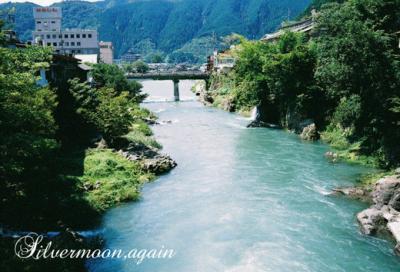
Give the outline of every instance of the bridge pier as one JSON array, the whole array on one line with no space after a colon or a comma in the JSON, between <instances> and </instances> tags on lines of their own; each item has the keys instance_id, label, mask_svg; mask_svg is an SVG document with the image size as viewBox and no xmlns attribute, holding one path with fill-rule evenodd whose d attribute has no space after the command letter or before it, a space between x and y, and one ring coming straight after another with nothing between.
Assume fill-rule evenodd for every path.
<instances>
[{"instance_id":1,"label":"bridge pier","mask_svg":"<svg viewBox=\"0 0 400 272\"><path fill-rule=\"evenodd\" d=\"M174 87L174 101L178 102L180 100L179 89L179 79L173 79Z\"/></svg>"}]
</instances>

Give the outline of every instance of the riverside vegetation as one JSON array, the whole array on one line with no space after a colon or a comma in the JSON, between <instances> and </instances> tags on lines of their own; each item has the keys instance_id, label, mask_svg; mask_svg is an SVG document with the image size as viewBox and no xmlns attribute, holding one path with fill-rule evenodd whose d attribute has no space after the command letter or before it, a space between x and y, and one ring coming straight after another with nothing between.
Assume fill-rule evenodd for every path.
<instances>
[{"instance_id":1,"label":"riverside vegetation","mask_svg":"<svg viewBox=\"0 0 400 272\"><path fill-rule=\"evenodd\" d=\"M316 26L310 38L302 34L287 32L276 42L250 41L243 39L231 52L236 58L236 64L232 71L227 74L214 74L209 92L202 90L201 99L227 110L248 113L252 108L257 107L258 113L257 120L251 125L260 126L281 127L299 133L303 139L316 140L320 137L332 146L335 152L327 152L326 156L334 162L340 160L365 164L381 169L375 173L361 177L359 186L352 188L337 188L334 192L370 202L372 206L356 215L364 234L390 234L396 241L395 253L400 255L400 169L396 169L400 163L400 64L399 60L400 0L366 0L332 1L315 1L315 7L320 7L318 15L314 18Z\"/></svg>"},{"instance_id":2,"label":"riverside vegetation","mask_svg":"<svg viewBox=\"0 0 400 272\"><path fill-rule=\"evenodd\" d=\"M286 32L276 43L243 40L232 52L236 57L237 61L233 71L226 75L220 74L214 75L209 94L213 103L227 109L246 112L258 105L261 121L301 132L301 122L308 120L314 122L323 140L331 144L337 151L337 157L345 160L358 161L387 169L397 166L400 161L400 75L398 38L395 33L400 29L400 2L396 0L391 1L377 0L350 0L343 3L330 3L322 6L316 19L316 28L311 39L302 34Z\"/></svg>"},{"instance_id":3,"label":"riverside vegetation","mask_svg":"<svg viewBox=\"0 0 400 272\"><path fill-rule=\"evenodd\" d=\"M52 82L43 88L36 83L39 78L39 69L49 69L52 62L52 53L50 49L29 46L22 49L7 49L5 35L0 32L0 176L0 223L1 233L11 231L34 231L38 232L61 231L61 238L56 238L56 245L67 245L71 248L81 247L86 243L70 229L95 227L103 211L120 203L140 198L141 184L153 180L156 175L167 171L176 165L169 157L159 154L160 145L151 137L152 132L147 123L155 121L155 116L147 110L140 108L139 104L145 97L141 92L141 84L134 81L128 81L119 67L103 64L94 65L91 72L94 84L90 85L76 78L72 78L57 89L57 82ZM0 271L84 271L84 260L46 260L38 261L26 260L22 261L14 256L13 239L3 237L0 241L2 260L0 264Z\"/></svg>"}]
</instances>

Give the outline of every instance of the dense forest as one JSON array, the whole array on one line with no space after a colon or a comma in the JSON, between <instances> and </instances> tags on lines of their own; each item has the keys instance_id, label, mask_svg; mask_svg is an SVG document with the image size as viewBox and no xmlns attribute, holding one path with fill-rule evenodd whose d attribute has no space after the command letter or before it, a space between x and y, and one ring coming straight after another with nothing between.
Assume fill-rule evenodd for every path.
<instances>
[{"instance_id":1,"label":"dense forest","mask_svg":"<svg viewBox=\"0 0 400 272\"><path fill-rule=\"evenodd\" d=\"M100 39L113 41L117 58L131 49L146 56L157 53L165 56L174 53L171 61L185 61L204 62L207 55L211 53L214 48L221 46L221 38L234 32L245 36L250 39L260 38L266 33L274 31L283 21L298 16L309 4L311 0L195 0L173 1L160 0L142 1L108 1L94 2L72 1L54 4L63 8L63 28L98 28L100 33ZM29 40L31 31L34 27L32 9L34 5L27 3L17 3L15 4L0 4L0 10L4 11L12 6L16 6L16 22L15 29L23 40ZM207 39L206 51L204 43Z\"/></svg>"},{"instance_id":2,"label":"dense forest","mask_svg":"<svg viewBox=\"0 0 400 272\"><path fill-rule=\"evenodd\" d=\"M297 131L298 123L305 120L313 120L323 139L332 144L338 151L341 158L358 160L388 168L398 165L400 161L400 89L399 38L396 33L400 30L400 0L348 0L343 3L333 1L320 7L319 13L315 19L316 25L311 37L302 34L286 32L277 42L248 41L243 39L241 44L233 52L237 58L237 63L232 72L227 75L215 75L212 93L216 104L221 104L225 100L229 100L235 110L248 110L255 106L260 107L262 121Z\"/></svg>"}]
</instances>

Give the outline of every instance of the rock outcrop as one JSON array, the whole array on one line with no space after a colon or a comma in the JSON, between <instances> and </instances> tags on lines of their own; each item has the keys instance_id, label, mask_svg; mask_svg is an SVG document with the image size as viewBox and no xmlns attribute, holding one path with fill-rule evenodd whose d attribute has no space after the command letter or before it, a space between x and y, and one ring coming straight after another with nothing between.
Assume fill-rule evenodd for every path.
<instances>
[{"instance_id":1,"label":"rock outcrop","mask_svg":"<svg viewBox=\"0 0 400 272\"><path fill-rule=\"evenodd\" d=\"M377 234L383 231L388 231L395 239L397 243L395 250L396 254L400 255L400 173L393 176L388 176L381 179L376 183L371 194L373 205L369 208L357 214L357 219L361 227L361 230L364 234L371 235Z\"/></svg>"},{"instance_id":2,"label":"rock outcrop","mask_svg":"<svg viewBox=\"0 0 400 272\"><path fill-rule=\"evenodd\" d=\"M131 142L124 138L120 138L115 144L115 148L119 150L118 152L123 156L129 160L134 161L138 161L142 166L144 170L151 172L157 175L163 174L171 170L177 166L177 164L172 158L165 154L161 154L157 148L150 147L141 143L135 142Z\"/></svg>"},{"instance_id":3,"label":"rock outcrop","mask_svg":"<svg viewBox=\"0 0 400 272\"><path fill-rule=\"evenodd\" d=\"M303 129L300 135L301 139L309 141L314 141L318 140L320 135L319 134L316 127L315 123L312 123L303 128Z\"/></svg>"},{"instance_id":4,"label":"rock outcrop","mask_svg":"<svg viewBox=\"0 0 400 272\"><path fill-rule=\"evenodd\" d=\"M343 188L338 188L334 189L332 194L337 195L344 195L350 198L360 200L366 202L370 202L371 196L370 197L370 192L366 189L361 188L357 187L347 187Z\"/></svg>"},{"instance_id":5,"label":"rock outcrop","mask_svg":"<svg viewBox=\"0 0 400 272\"><path fill-rule=\"evenodd\" d=\"M211 93L207 91L206 84L204 83L199 83L195 85L194 90L195 95L198 96L199 101L205 105L206 106L210 106L214 103L214 99L211 94Z\"/></svg>"},{"instance_id":6,"label":"rock outcrop","mask_svg":"<svg viewBox=\"0 0 400 272\"><path fill-rule=\"evenodd\" d=\"M142 162L143 169L144 169L153 173L157 175L163 174L169 171L177 166L177 163L168 156L166 155L161 155L159 154L152 158L146 159Z\"/></svg>"},{"instance_id":7,"label":"rock outcrop","mask_svg":"<svg viewBox=\"0 0 400 272\"><path fill-rule=\"evenodd\" d=\"M235 105L233 99L229 97L227 97L223 99L221 103L221 107L224 111L233 112L235 111Z\"/></svg>"}]
</instances>

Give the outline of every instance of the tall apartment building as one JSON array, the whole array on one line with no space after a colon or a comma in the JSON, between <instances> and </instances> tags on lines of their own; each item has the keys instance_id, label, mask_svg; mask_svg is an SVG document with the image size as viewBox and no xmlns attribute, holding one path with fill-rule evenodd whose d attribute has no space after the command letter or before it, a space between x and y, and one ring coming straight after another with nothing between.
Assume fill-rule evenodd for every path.
<instances>
[{"instance_id":1,"label":"tall apartment building","mask_svg":"<svg viewBox=\"0 0 400 272\"><path fill-rule=\"evenodd\" d=\"M106 42L100 41L99 45L100 49L100 61L107 64L113 64L113 46L112 42Z\"/></svg>"},{"instance_id":2,"label":"tall apartment building","mask_svg":"<svg viewBox=\"0 0 400 272\"><path fill-rule=\"evenodd\" d=\"M33 44L37 44L54 48L55 52L62 54L70 54L74 55L78 58L82 58L82 61L97 62L99 53L99 49L98 34L96 30L80 29L62 29L62 11L60 7L35 7L33 11L35 23L35 29L33 32Z\"/></svg>"}]
</instances>

